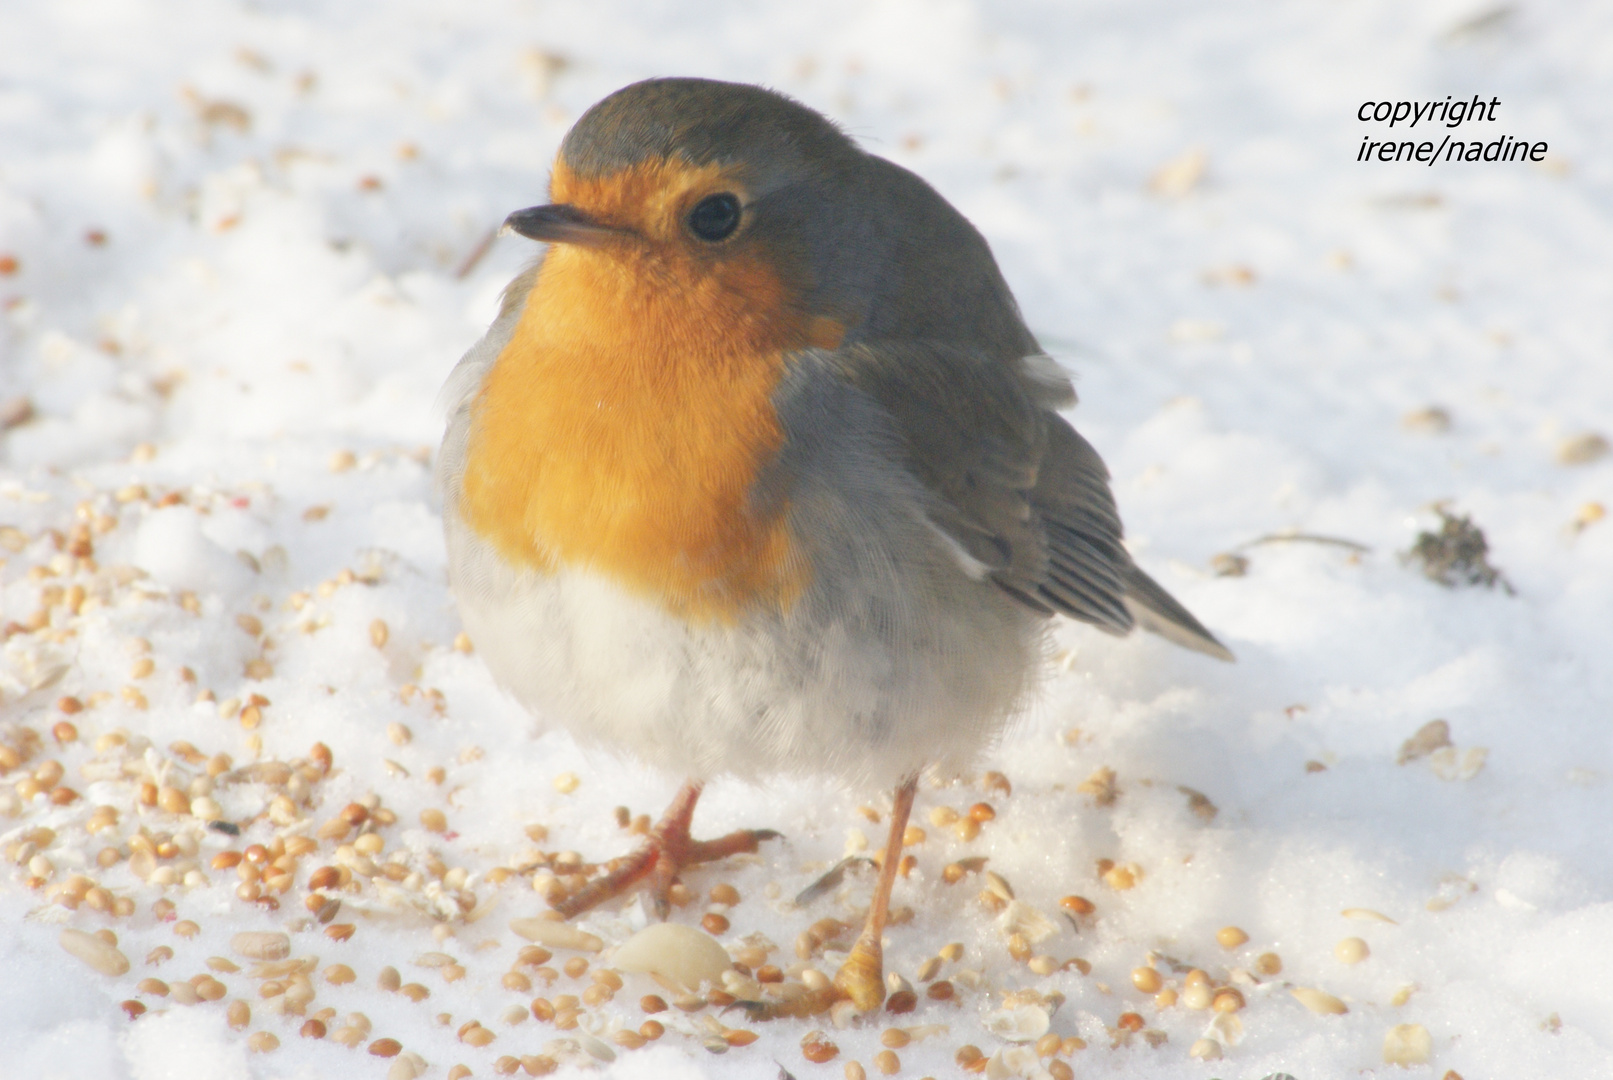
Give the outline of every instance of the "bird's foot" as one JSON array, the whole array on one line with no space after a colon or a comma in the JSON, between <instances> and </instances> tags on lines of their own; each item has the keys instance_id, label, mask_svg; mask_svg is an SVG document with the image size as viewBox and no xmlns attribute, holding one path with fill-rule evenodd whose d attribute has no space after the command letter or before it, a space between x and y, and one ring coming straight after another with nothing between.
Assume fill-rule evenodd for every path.
<instances>
[{"instance_id":1,"label":"bird's foot","mask_svg":"<svg viewBox=\"0 0 1613 1080\"><path fill-rule=\"evenodd\" d=\"M657 915L664 919L670 909L670 890L684 868L737 854L755 852L762 841L777 838L780 834L771 830L740 830L709 841L694 840L689 833L689 825L701 785L692 783L681 790L665 815L638 849L611 864L607 872L552 906L566 919L572 918L610 899L622 895L644 880Z\"/></svg>"},{"instance_id":2,"label":"bird's foot","mask_svg":"<svg viewBox=\"0 0 1613 1080\"><path fill-rule=\"evenodd\" d=\"M882 952L879 936L871 937L866 931L858 940L832 980L834 987L844 999L850 1000L859 1013L872 1012L884 1003L886 993L882 965Z\"/></svg>"},{"instance_id":3,"label":"bird's foot","mask_svg":"<svg viewBox=\"0 0 1613 1080\"><path fill-rule=\"evenodd\" d=\"M841 1002L849 1002L856 1013L868 1013L878 1009L885 1001L886 995L882 967L881 951L876 941L871 946L866 933L855 945L830 984L791 995L759 1001L736 1001L735 1007L743 1008L752 1023L789 1018L803 1018L823 1014Z\"/></svg>"}]
</instances>

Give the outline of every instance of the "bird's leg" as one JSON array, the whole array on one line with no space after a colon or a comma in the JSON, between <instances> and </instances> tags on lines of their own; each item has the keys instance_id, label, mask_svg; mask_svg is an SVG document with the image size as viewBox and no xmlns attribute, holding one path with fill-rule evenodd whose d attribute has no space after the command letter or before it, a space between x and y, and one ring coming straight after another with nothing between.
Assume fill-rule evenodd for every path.
<instances>
[{"instance_id":1,"label":"bird's leg","mask_svg":"<svg viewBox=\"0 0 1613 1080\"><path fill-rule=\"evenodd\" d=\"M833 986L861 1012L869 1012L879 1007L886 997L882 965L882 939L888 916L890 897L901 858L904 835L916 792L917 779L916 775L897 788L891 816L891 827L879 878L865 927L848 957L836 973Z\"/></svg>"},{"instance_id":2,"label":"bird's leg","mask_svg":"<svg viewBox=\"0 0 1613 1080\"><path fill-rule=\"evenodd\" d=\"M740 830L710 841L693 840L689 831L692 816L703 787L703 782L690 781L682 787L643 845L623 859L616 861L606 873L553 906L564 918L569 919L627 891L648 876L652 901L659 917L665 918L670 906L669 895L671 887L684 867L721 859L733 854L755 852L761 841L776 838L779 834L771 830Z\"/></svg>"}]
</instances>

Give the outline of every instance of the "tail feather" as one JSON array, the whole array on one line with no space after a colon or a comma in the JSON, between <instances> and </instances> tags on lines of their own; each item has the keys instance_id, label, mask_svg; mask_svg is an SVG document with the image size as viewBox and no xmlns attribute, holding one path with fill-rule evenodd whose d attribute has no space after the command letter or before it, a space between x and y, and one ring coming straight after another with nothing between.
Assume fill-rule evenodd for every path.
<instances>
[{"instance_id":1,"label":"tail feather","mask_svg":"<svg viewBox=\"0 0 1613 1080\"><path fill-rule=\"evenodd\" d=\"M1124 603L1137 625L1178 645L1229 662L1236 660L1233 653L1224 646L1184 607L1145 572L1133 565L1125 573L1126 593Z\"/></svg>"}]
</instances>

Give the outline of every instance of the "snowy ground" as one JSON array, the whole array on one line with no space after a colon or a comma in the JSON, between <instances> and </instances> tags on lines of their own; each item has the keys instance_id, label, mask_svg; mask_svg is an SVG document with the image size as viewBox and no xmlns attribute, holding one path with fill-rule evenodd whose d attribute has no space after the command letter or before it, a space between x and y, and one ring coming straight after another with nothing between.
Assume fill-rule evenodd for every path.
<instances>
[{"instance_id":1,"label":"snowy ground","mask_svg":"<svg viewBox=\"0 0 1613 1080\"><path fill-rule=\"evenodd\" d=\"M813 4L243 3L12 0L0 41L0 599L6 629L0 657L0 1072L24 1077L264 1077L489 1075L543 1058L629 1077L826 1077L878 1071L885 1027L917 1028L896 1075L955 1077L960 1046L998 1057L987 1075L1111 1077L1587 1077L1613 1074L1613 744L1613 521L1613 462L1593 437L1613 435L1613 8L1591 2L984 4L846 0ZM1035 329L1081 380L1075 422L1107 457L1137 556L1239 654L1236 666L1066 626L1044 699L988 761L1013 792L974 776L921 789L916 869L896 889L913 920L892 930L887 965L919 985L917 1011L836 1031L829 1018L749 1026L735 1013L667 1011L662 1038L633 1049L645 986L585 1001L575 1030L530 1017L532 997L584 996L592 976L524 966L509 921L543 909L530 880L628 847L612 810L657 813L677 778L580 754L564 736L537 737L457 640L430 480L437 388L532 248L508 237L459 274L504 213L540 201L555 144L584 107L626 81L671 72L766 82L833 115L866 144L927 176L986 232ZM690 877L692 925L716 884L738 889L721 942L789 970L803 929L866 904L866 875L803 911L786 901L845 851L881 844L881 796L794 780L766 790L714 785L696 827L779 826L788 839ZM1498 119L1463 133L1548 141L1543 163L1357 163L1364 100L1499 97ZM1437 586L1401 560L1441 499L1480 525L1515 592ZM240 899L226 852L301 835L314 846L257 887L280 906ZM1058 1052L1015 1051L986 1025L1006 1001L1050 1014ZM61 928L113 931L129 972L102 976L57 944ZM258 929L289 933L292 961L268 979L230 941ZM1288 541L1245 548L1246 574L1217 577L1213 557L1287 528L1347 539L1370 550ZM994 915L979 872L947 885L944 867L975 856L1014 887L1019 907ZM1236 1013L1187 1008L1190 966L1244 996ZM323 866L351 876L326 924L304 904ZM950 1001L929 998L920 967L954 941ZM1403 743L1438 718L1455 745L1397 765ZM937 820L983 800L997 810L972 841ZM237 840L183 812L193 797L245 827ZM815 1026L840 1048L828 1065L806 1061L800 1041ZM635 929L633 911L584 921L609 944ZM366 841L327 824L354 801L369 811ZM1004 917L1050 930L1016 960ZM1152 963L1175 1005L1133 988L1132 969ZM430 993L422 1002L376 986L386 965ZM707 1046L732 1024L761 1037L718 1056ZM1291 989L1332 994L1348 1012L1315 1015ZM1385 1064L1385 1036L1393 1036L1420 1065ZM1096 906L1072 925L1059 906L1070 895ZM1334 955L1346 937L1370 946L1355 965ZM365 1051L382 1038L402 1046L390 1062Z\"/></svg>"}]
</instances>

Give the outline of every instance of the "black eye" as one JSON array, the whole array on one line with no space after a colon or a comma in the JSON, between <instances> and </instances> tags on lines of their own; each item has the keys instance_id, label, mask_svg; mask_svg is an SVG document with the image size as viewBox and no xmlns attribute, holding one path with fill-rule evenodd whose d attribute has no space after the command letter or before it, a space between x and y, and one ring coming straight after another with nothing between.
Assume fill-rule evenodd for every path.
<instances>
[{"instance_id":1,"label":"black eye","mask_svg":"<svg viewBox=\"0 0 1613 1080\"><path fill-rule=\"evenodd\" d=\"M708 242L721 241L733 233L739 224L741 213L740 200L732 193L721 193L704 198L690 212L688 220L689 226L696 236Z\"/></svg>"}]
</instances>

